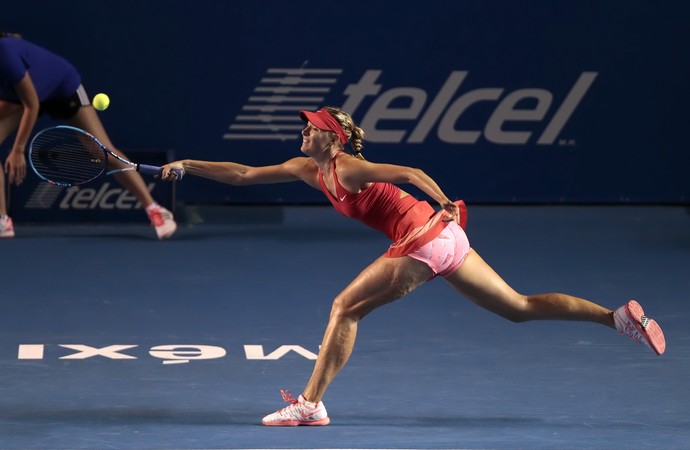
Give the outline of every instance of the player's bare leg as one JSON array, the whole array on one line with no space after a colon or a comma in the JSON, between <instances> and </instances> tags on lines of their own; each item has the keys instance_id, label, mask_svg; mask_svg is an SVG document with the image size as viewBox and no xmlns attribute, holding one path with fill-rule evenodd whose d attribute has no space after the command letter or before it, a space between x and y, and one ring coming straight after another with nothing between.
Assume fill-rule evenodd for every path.
<instances>
[{"instance_id":1,"label":"player's bare leg","mask_svg":"<svg viewBox=\"0 0 690 450\"><path fill-rule=\"evenodd\" d=\"M311 377L304 391L304 397L311 401L320 401L331 381L346 363L350 356L356 337L358 322L374 309L401 298L429 279L433 274L427 265L409 257L393 258L380 257L357 276L334 300L329 321L322 342L320 352Z\"/></svg>"},{"instance_id":2,"label":"player's bare leg","mask_svg":"<svg viewBox=\"0 0 690 450\"><path fill-rule=\"evenodd\" d=\"M521 322L533 320L570 320L596 322L614 328L613 311L584 299L561 293L548 293L533 295L523 295L518 293L503 280L475 251L471 250L462 265L453 273L444 279L463 295L480 306L505 318L514 322Z\"/></svg>"},{"instance_id":3,"label":"player's bare leg","mask_svg":"<svg viewBox=\"0 0 690 450\"><path fill-rule=\"evenodd\" d=\"M657 323L646 316L641 306L636 301L629 301L614 312L588 300L561 293L548 293L533 295L522 295L512 289L473 249L458 269L445 279L461 293L482 307L514 322L521 322L533 320L566 320L595 322L612 328L638 342L645 344L658 354L663 354L666 346L664 334Z\"/></svg>"},{"instance_id":4,"label":"player's bare leg","mask_svg":"<svg viewBox=\"0 0 690 450\"><path fill-rule=\"evenodd\" d=\"M264 418L262 423L266 425L323 425L328 423L327 413L321 401L328 386L347 362L354 346L359 321L374 309L398 299L425 282L433 274L427 265L409 257L393 258L380 257L358 275L334 300L329 320L311 378L299 399L294 399L293 404Z\"/></svg>"}]
</instances>

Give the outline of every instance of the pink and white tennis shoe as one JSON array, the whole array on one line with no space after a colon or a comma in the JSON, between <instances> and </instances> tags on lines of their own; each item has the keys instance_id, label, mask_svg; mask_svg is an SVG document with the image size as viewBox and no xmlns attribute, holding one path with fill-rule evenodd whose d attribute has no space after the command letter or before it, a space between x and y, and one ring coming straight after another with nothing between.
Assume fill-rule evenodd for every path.
<instances>
[{"instance_id":1,"label":"pink and white tennis shoe","mask_svg":"<svg viewBox=\"0 0 690 450\"><path fill-rule=\"evenodd\" d=\"M658 355L665 353L666 344L663 332L655 320L649 318L644 314L644 310L638 302L631 300L626 304L617 309L613 315L616 328L621 334L624 334L636 341L646 345L654 351Z\"/></svg>"},{"instance_id":2,"label":"pink and white tennis shoe","mask_svg":"<svg viewBox=\"0 0 690 450\"><path fill-rule=\"evenodd\" d=\"M11 238L15 236L12 219L6 215L0 215L0 238Z\"/></svg>"},{"instance_id":3,"label":"pink and white tennis shoe","mask_svg":"<svg viewBox=\"0 0 690 450\"><path fill-rule=\"evenodd\" d=\"M266 416L262 420L262 424L268 426L298 426L302 425L311 426L319 426L328 425L330 422L326 409L322 402L314 403L306 401L301 394L296 400L292 395L290 391L281 390L281 394L285 402L290 403L290 405L284 408Z\"/></svg>"}]
</instances>

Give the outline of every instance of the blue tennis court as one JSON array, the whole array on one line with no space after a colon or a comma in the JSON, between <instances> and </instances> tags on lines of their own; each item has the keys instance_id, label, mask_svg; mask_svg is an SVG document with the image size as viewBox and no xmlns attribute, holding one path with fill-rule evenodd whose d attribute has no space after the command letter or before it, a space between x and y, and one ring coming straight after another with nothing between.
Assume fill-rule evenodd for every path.
<instances>
[{"instance_id":1,"label":"blue tennis court","mask_svg":"<svg viewBox=\"0 0 690 450\"><path fill-rule=\"evenodd\" d=\"M663 326L669 346L662 357L608 329L593 324L562 322L509 323L463 299L440 279L426 284L402 300L375 311L362 322L353 356L324 397L332 422L328 427L270 428L259 425L262 416L282 407L280 388L300 393L308 379L329 313L331 300L359 271L388 248L386 238L326 207L186 207L186 223L170 241L158 242L147 225L17 226L17 238L0 241L1 348L0 449L424 448L503 449L677 449L690 447L690 334L688 330L690 279L690 213L683 207L471 206L468 233L473 247L519 292L561 291L588 298L613 309L633 297Z\"/></svg>"}]
</instances>

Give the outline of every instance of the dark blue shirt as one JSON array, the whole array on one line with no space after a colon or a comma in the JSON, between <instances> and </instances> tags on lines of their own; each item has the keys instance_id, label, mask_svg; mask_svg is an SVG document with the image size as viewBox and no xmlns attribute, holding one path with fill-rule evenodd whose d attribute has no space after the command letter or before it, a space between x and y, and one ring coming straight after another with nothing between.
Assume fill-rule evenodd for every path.
<instances>
[{"instance_id":1,"label":"dark blue shirt","mask_svg":"<svg viewBox=\"0 0 690 450\"><path fill-rule=\"evenodd\" d=\"M15 91L16 86L28 71L39 97L39 101L56 100L67 98L75 92L81 83L80 75L72 65L64 58L25 40L11 37L0 38L0 99L18 102L19 98Z\"/></svg>"}]
</instances>

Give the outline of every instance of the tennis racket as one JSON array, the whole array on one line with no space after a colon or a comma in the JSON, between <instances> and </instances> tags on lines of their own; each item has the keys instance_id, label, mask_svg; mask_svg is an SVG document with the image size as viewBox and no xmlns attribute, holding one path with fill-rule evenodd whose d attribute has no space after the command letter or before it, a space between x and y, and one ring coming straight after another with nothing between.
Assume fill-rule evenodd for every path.
<instances>
[{"instance_id":1,"label":"tennis racket","mask_svg":"<svg viewBox=\"0 0 690 450\"><path fill-rule=\"evenodd\" d=\"M67 187L87 183L99 177L104 173L108 175L128 171L135 171L149 175L161 175L162 167L134 163L127 160L111 151L92 135L84 130L74 127L61 125L40 131L32 140L29 147L29 159L31 167L40 178L55 185ZM113 162L110 158L125 164L127 167L108 170L109 165ZM183 170L176 170L178 181L184 174Z\"/></svg>"}]
</instances>

